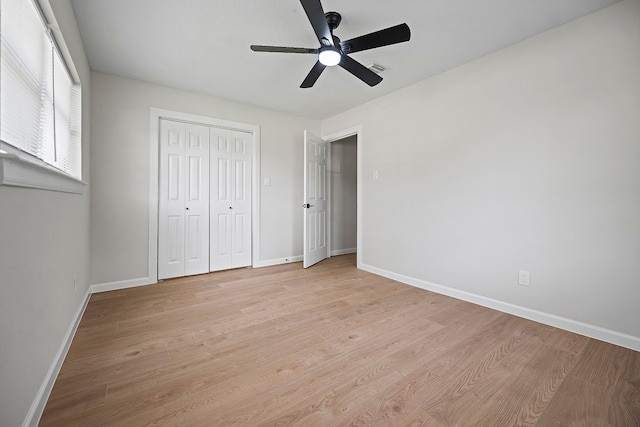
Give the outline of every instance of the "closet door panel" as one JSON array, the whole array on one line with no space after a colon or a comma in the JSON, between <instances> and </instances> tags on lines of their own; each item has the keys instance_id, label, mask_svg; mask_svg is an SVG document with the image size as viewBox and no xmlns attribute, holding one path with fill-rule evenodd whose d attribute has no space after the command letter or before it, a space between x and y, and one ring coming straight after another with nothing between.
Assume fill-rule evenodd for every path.
<instances>
[{"instance_id":1,"label":"closet door panel","mask_svg":"<svg viewBox=\"0 0 640 427\"><path fill-rule=\"evenodd\" d=\"M252 160L251 156L252 150L252 135L241 132L232 132L233 164L233 174L234 178L233 193L233 218L232 229L233 238L232 242L233 248L232 268L251 266L251 180Z\"/></svg>"},{"instance_id":2,"label":"closet door panel","mask_svg":"<svg viewBox=\"0 0 640 427\"><path fill-rule=\"evenodd\" d=\"M162 279L209 272L209 127L168 120L160 120L159 161L159 208L158 243L158 278Z\"/></svg>"},{"instance_id":3,"label":"closet door panel","mask_svg":"<svg viewBox=\"0 0 640 427\"><path fill-rule=\"evenodd\" d=\"M185 275L201 274L209 271L209 150L209 128L205 126L189 124L186 127L186 147L185 154L187 170L185 180L186 189L185 216L185 234L186 238L185 247Z\"/></svg>"},{"instance_id":4,"label":"closet door panel","mask_svg":"<svg viewBox=\"0 0 640 427\"><path fill-rule=\"evenodd\" d=\"M162 279L183 276L185 267L184 260L185 239L184 232L185 226L184 219L185 191L186 185L184 177L185 165L186 127L183 123L161 120L160 129L159 153L160 157L159 168L159 214L158 247L158 278Z\"/></svg>"},{"instance_id":5,"label":"closet door panel","mask_svg":"<svg viewBox=\"0 0 640 427\"><path fill-rule=\"evenodd\" d=\"M231 224L233 207L232 194L232 184L233 180L232 169L232 155L230 131L222 129L211 128L211 145L212 149L210 160L211 166L210 181L211 194L210 198L211 222L210 228L211 232L210 241L210 272L232 268L232 250L231 243L232 239Z\"/></svg>"},{"instance_id":6,"label":"closet door panel","mask_svg":"<svg viewBox=\"0 0 640 427\"><path fill-rule=\"evenodd\" d=\"M251 203L252 135L248 133L212 128L211 133L211 225L211 236L210 267L211 271L250 266L251 262Z\"/></svg>"}]
</instances>

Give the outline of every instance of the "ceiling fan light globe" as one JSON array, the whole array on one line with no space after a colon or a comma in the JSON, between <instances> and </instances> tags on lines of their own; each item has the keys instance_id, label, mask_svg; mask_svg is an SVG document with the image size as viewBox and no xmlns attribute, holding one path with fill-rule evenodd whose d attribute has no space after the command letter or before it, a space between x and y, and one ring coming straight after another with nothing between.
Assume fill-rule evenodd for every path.
<instances>
[{"instance_id":1,"label":"ceiling fan light globe","mask_svg":"<svg viewBox=\"0 0 640 427\"><path fill-rule=\"evenodd\" d=\"M334 66L339 64L341 60L341 54L338 50L334 48L329 47L327 48L322 48L318 55L318 59L323 65L328 66Z\"/></svg>"}]
</instances>

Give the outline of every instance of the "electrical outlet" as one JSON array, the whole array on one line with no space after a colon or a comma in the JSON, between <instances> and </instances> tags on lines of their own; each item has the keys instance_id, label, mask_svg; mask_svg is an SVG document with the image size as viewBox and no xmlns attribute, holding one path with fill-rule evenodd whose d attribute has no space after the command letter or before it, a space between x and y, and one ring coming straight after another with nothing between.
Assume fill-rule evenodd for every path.
<instances>
[{"instance_id":1,"label":"electrical outlet","mask_svg":"<svg viewBox=\"0 0 640 427\"><path fill-rule=\"evenodd\" d=\"M519 270L518 275L518 284L522 286L530 286L530 272L526 270Z\"/></svg>"}]
</instances>

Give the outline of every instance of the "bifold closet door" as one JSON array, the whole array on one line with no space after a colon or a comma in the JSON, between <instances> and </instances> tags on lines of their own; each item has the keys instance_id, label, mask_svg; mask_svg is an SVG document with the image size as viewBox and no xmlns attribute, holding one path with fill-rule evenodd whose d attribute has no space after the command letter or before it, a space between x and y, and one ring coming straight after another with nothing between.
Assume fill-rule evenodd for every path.
<instances>
[{"instance_id":1,"label":"bifold closet door","mask_svg":"<svg viewBox=\"0 0 640 427\"><path fill-rule=\"evenodd\" d=\"M252 135L248 133L215 128L211 128L210 177L210 271L214 271L249 266L251 265L251 189Z\"/></svg>"},{"instance_id":2,"label":"bifold closet door","mask_svg":"<svg viewBox=\"0 0 640 427\"><path fill-rule=\"evenodd\" d=\"M158 236L158 279L205 273L209 271L209 137L209 127L167 120L160 120L159 211Z\"/></svg>"}]
</instances>

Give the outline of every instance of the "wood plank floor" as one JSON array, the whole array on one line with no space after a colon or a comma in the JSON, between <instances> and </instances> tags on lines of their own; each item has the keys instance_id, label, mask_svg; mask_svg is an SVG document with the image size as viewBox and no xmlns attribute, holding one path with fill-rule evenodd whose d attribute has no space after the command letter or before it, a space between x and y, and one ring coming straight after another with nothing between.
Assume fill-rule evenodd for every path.
<instances>
[{"instance_id":1,"label":"wood plank floor","mask_svg":"<svg viewBox=\"0 0 640 427\"><path fill-rule=\"evenodd\" d=\"M373 426L640 426L640 353L409 286L355 269L354 255L330 258L304 271L300 263L255 269L243 269L165 281L157 285L92 295L90 301L41 419L41 426Z\"/></svg>"}]
</instances>

